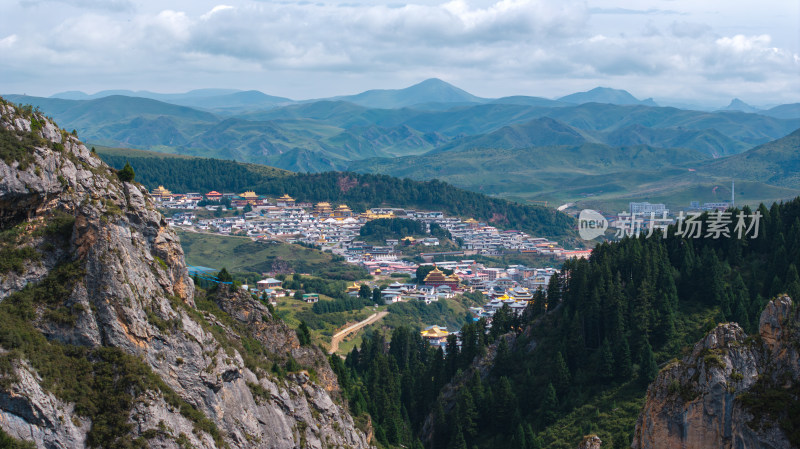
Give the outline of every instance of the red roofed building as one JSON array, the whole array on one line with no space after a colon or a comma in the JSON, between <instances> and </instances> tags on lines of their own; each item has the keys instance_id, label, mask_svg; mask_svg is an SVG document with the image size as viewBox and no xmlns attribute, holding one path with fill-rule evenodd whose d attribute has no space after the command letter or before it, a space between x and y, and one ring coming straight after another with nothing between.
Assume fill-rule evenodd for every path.
<instances>
[{"instance_id":1,"label":"red roofed building","mask_svg":"<svg viewBox=\"0 0 800 449\"><path fill-rule=\"evenodd\" d=\"M216 191L211 191L205 195L206 199L210 201L217 201L221 200L222 196L222 194Z\"/></svg>"}]
</instances>

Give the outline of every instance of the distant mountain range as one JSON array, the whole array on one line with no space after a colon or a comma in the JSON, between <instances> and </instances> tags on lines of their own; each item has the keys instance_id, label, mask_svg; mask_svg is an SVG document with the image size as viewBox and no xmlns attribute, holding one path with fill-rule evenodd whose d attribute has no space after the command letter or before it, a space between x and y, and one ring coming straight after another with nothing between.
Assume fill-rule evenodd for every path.
<instances>
[{"instance_id":1,"label":"distant mountain range","mask_svg":"<svg viewBox=\"0 0 800 449\"><path fill-rule=\"evenodd\" d=\"M475 104L484 103L490 100L477 97L444 81L437 79L429 79L404 89L390 90L371 90L355 95L335 97L330 99L348 102L371 108L379 108L390 109L429 104Z\"/></svg>"},{"instance_id":2,"label":"distant mountain range","mask_svg":"<svg viewBox=\"0 0 800 449\"><path fill-rule=\"evenodd\" d=\"M94 144L260 163L295 171L310 172L351 169L424 179L441 178L466 188L522 198L571 198L575 195L608 196L610 191L635 191L648 177L659 180L687 171L676 156L696 169L704 162L735 155L781 138L800 128L800 104L786 104L762 111L735 99L722 111L701 111L657 106L652 99L639 100L624 90L598 88L565 96L556 100L524 96L512 96L496 99L480 98L440 80L431 79L402 90L371 90L355 95L301 102L253 91L206 89L179 94L160 94L151 92L107 91L91 95L69 91L50 98L8 95L9 101L35 105L70 130L77 130L81 138ZM725 171L709 167L704 183ZM765 187L757 189L767 197L785 194ZM563 182L576 186L579 192L557 187ZM608 181L608 177L625 175L626 182ZM696 185L700 180L681 180L682 185ZM769 183L777 188L795 188L794 185Z\"/></svg>"},{"instance_id":3,"label":"distant mountain range","mask_svg":"<svg viewBox=\"0 0 800 449\"><path fill-rule=\"evenodd\" d=\"M658 106L652 98L644 100L639 100L625 90L620 90L602 87L598 87L589 91L576 93L559 98L558 100L562 102L577 104L592 103L590 102L599 103L625 105L636 105L638 104L650 106Z\"/></svg>"}]
</instances>

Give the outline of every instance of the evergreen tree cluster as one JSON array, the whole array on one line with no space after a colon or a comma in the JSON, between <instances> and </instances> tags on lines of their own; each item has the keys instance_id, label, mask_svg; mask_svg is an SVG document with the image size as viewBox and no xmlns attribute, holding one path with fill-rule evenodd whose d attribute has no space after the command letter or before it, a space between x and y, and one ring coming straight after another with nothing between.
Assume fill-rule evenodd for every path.
<instances>
[{"instance_id":1,"label":"evergreen tree cluster","mask_svg":"<svg viewBox=\"0 0 800 449\"><path fill-rule=\"evenodd\" d=\"M392 332L390 346L380 334L365 339L360 348L354 348L344 362L337 356L332 356L331 365L338 378L354 417L366 413L371 416L376 438L383 445L422 448L419 433L430 410L442 406L435 400L441 389L460 371L466 369L477 355L484 353L490 339L484 319L473 324L471 320L462 329L464 347L459 351L455 335L448 339L446 355L442 348L435 348L422 339L419 333L406 327L399 327ZM487 416L492 413L482 394L477 400L467 401L461 417L468 413L471 418L462 423L460 439L470 438L476 434L480 418L479 411ZM450 447L450 440L456 441L459 436L455 433L440 438L441 448Z\"/></svg>"},{"instance_id":2,"label":"evergreen tree cluster","mask_svg":"<svg viewBox=\"0 0 800 449\"><path fill-rule=\"evenodd\" d=\"M360 297L350 297L346 298L338 298L332 301L321 300L313 304L312 311L317 314L321 314L338 312L342 312L354 310L359 310L365 307L373 305L373 301L370 299L364 299Z\"/></svg>"},{"instance_id":3,"label":"evergreen tree cluster","mask_svg":"<svg viewBox=\"0 0 800 449\"><path fill-rule=\"evenodd\" d=\"M427 234L426 227L423 222L411 219L401 218L381 218L368 221L362 226L359 232L360 236L382 241L390 238L399 239L408 236L418 236Z\"/></svg>"},{"instance_id":4,"label":"evergreen tree cluster","mask_svg":"<svg viewBox=\"0 0 800 449\"><path fill-rule=\"evenodd\" d=\"M348 299L346 292L347 283L345 281L322 278L318 277L306 276L296 273L289 279L284 280L282 284L282 288L294 290L301 293L315 293L327 296L339 300L343 300Z\"/></svg>"}]
</instances>

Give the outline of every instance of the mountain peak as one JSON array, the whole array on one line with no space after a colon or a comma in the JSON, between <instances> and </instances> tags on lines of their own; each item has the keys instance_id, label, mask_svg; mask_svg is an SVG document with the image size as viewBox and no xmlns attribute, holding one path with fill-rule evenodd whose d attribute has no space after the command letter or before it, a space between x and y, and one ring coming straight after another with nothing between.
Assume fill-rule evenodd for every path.
<instances>
[{"instance_id":1,"label":"mountain peak","mask_svg":"<svg viewBox=\"0 0 800 449\"><path fill-rule=\"evenodd\" d=\"M571 103L580 104L592 102L622 105L637 105L658 106L651 98L644 100L638 99L625 90L616 89L605 87L597 87L586 92L581 92L575 93L559 98L557 100Z\"/></svg>"},{"instance_id":2,"label":"mountain peak","mask_svg":"<svg viewBox=\"0 0 800 449\"><path fill-rule=\"evenodd\" d=\"M730 103L724 110L729 111L736 111L752 113L760 111L758 109L748 104L737 98L734 98Z\"/></svg>"},{"instance_id":3,"label":"mountain peak","mask_svg":"<svg viewBox=\"0 0 800 449\"><path fill-rule=\"evenodd\" d=\"M429 78L422 81L410 87L421 86L441 86L456 87L442 80L434 77L435 78Z\"/></svg>"},{"instance_id":4,"label":"mountain peak","mask_svg":"<svg viewBox=\"0 0 800 449\"><path fill-rule=\"evenodd\" d=\"M411 86L401 89L381 89L369 90L355 95L335 97L335 99L349 102L368 107L394 109L429 103L482 103L486 101L438 78L430 78Z\"/></svg>"}]
</instances>

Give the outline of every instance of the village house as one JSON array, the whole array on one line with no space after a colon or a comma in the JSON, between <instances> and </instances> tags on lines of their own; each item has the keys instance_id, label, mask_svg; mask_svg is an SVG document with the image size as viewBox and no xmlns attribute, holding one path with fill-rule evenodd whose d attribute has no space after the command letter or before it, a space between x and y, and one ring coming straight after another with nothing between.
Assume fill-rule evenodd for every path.
<instances>
[{"instance_id":1,"label":"village house","mask_svg":"<svg viewBox=\"0 0 800 449\"><path fill-rule=\"evenodd\" d=\"M282 283L280 280L272 278L268 278L259 281L256 283L256 287L259 291L263 291L267 289L276 289L281 287Z\"/></svg>"},{"instance_id":2,"label":"village house","mask_svg":"<svg viewBox=\"0 0 800 449\"><path fill-rule=\"evenodd\" d=\"M319 295L314 293L310 293L308 294L302 294L302 301L303 301L307 303L315 303L319 301Z\"/></svg>"}]
</instances>

